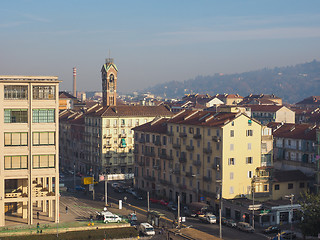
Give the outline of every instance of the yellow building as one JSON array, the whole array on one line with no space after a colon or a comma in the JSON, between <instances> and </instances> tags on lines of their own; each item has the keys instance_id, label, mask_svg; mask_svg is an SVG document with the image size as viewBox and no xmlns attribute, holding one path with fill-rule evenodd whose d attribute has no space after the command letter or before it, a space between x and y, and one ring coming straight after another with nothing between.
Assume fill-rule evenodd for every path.
<instances>
[{"instance_id":1,"label":"yellow building","mask_svg":"<svg viewBox=\"0 0 320 240\"><path fill-rule=\"evenodd\" d=\"M206 111L182 111L168 120L159 120L134 128L135 136L136 187L147 190L165 198L176 200L180 193L182 202L187 203L200 200L213 201L220 191L220 185L222 181L222 197L228 199L250 193L251 189L251 181L254 176L257 167L261 167L261 125L245 115L230 110L230 112L213 113Z\"/></svg>"},{"instance_id":2,"label":"yellow building","mask_svg":"<svg viewBox=\"0 0 320 240\"><path fill-rule=\"evenodd\" d=\"M59 103L58 94L59 82L57 77L47 76L0 76L0 120L1 118L0 130L0 226L4 226L6 219L5 213L10 213L11 217L15 217L17 222L24 223L33 224L33 216L38 212L45 215L57 223L59 219L59 167L58 148L59 144L58 131L59 127L58 116Z\"/></svg>"}]
</instances>

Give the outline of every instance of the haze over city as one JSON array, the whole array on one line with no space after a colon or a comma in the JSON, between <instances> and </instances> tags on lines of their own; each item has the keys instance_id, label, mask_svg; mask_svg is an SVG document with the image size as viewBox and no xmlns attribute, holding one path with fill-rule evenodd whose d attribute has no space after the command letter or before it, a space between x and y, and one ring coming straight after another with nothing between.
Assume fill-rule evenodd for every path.
<instances>
[{"instance_id":1,"label":"haze over city","mask_svg":"<svg viewBox=\"0 0 320 240\"><path fill-rule=\"evenodd\" d=\"M0 34L1 38L0 71L2 75L57 75L61 81L60 90L72 90L72 68L77 66L77 89L80 91L101 90L100 70L107 56L114 58L119 70L118 91L123 92L130 92L160 83L173 80L181 81L190 79L200 75L212 75L216 73L235 73L270 67L291 65L319 58L320 36L320 1L314 1L212 1L42 1L2 1L0 12Z\"/></svg>"}]
</instances>

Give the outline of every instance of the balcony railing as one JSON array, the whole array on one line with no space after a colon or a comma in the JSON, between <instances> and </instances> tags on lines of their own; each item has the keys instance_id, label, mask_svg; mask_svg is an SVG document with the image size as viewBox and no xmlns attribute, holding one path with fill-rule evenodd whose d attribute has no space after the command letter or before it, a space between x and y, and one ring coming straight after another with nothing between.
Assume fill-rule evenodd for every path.
<instances>
[{"instance_id":1,"label":"balcony railing","mask_svg":"<svg viewBox=\"0 0 320 240\"><path fill-rule=\"evenodd\" d=\"M126 138L128 136L126 134L122 133L123 134L119 134L119 138Z\"/></svg>"},{"instance_id":2,"label":"balcony railing","mask_svg":"<svg viewBox=\"0 0 320 240\"><path fill-rule=\"evenodd\" d=\"M172 132L168 131L167 134L169 136L173 136L175 134Z\"/></svg>"},{"instance_id":3,"label":"balcony railing","mask_svg":"<svg viewBox=\"0 0 320 240\"><path fill-rule=\"evenodd\" d=\"M187 160L186 156L182 156L179 158L179 162L182 163L186 163L187 161Z\"/></svg>"},{"instance_id":4,"label":"balcony railing","mask_svg":"<svg viewBox=\"0 0 320 240\"><path fill-rule=\"evenodd\" d=\"M212 152L212 148L204 148L203 151L205 154L211 154Z\"/></svg>"},{"instance_id":5,"label":"balcony railing","mask_svg":"<svg viewBox=\"0 0 320 240\"><path fill-rule=\"evenodd\" d=\"M179 132L179 137L184 138L188 137L187 136L187 133L181 132L180 134Z\"/></svg>"},{"instance_id":6,"label":"balcony railing","mask_svg":"<svg viewBox=\"0 0 320 240\"><path fill-rule=\"evenodd\" d=\"M144 179L147 180L151 181L155 181L155 177L149 176L144 176Z\"/></svg>"},{"instance_id":7,"label":"balcony railing","mask_svg":"<svg viewBox=\"0 0 320 240\"><path fill-rule=\"evenodd\" d=\"M186 172L186 177L195 177L196 175L191 172Z\"/></svg>"},{"instance_id":8,"label":"balcony railing","mask_svg":"<svg viewBox=\"0 0 320 240\"><path fill-rule=\"evenodd\" d=\"M173 172L173 174L178 175L180 175L180 169L174 169Z\"/></svg>"},{"instance_id":9,"label":"balcony railing","mask_svg":"<svg viewBox=\"0 0 320 240\"><path fill-rule=\"evenodd\" d=\"M210 176L203 176L203 180L206 182L212 182L212 177Z\"/></svg>"},{"instance_id":10,"label":"balcony railing","mask_svg":"<svg viewBox=\"0 0 320 240\"><path fill-rule=\"evenodd\" d=\"M220 142L221 141L221 137L219 136L212 136L212 140L215 142Z\"/></svg>"},{"instance_id":11,"label":"balcony railing","mask_svg":"<svg viewBox=\"0 0 320 240\"><path fill-rule=\"evenodd\" d=\"M157 146L161 146L161 142L158 140L153 143Z\"/></svg>"},{"instance_id":12,"label":"balcony railing","mask_svg":"<svg viewBox=\"0 0 320 240\"><path fill-rule=\"evenodd\" d=\"M155 152L145 152L144 155L147 156L151 157L155 157Z\"/></svg>"},{"instance_id":13,"label":"balcony railing","mask_svg":"<svg viewBox=\"0 0 320 240\"><path fill-rule=\"evenodd\" d=\"M173 148L178 149L180 149L181 145L176 143L177 144L173 144Z\"/></svg>"},{"instance_id":14,"label":"balcony railing","mask_svg":"<svg viewBox=\"0 0 320 240\"><path fill-rule=\"evenodd\" d=\"M105 158L111 158L112 156L112 154L110 153L106 153L105 156Z\"/></svg>"},{"instance_id":15,"label":"balcony railing","mask_svg":"<svg viewBox=\"0 0 320 240\"><path fill-rule=\"evenodd\" d=\"M194 146L186 145L186 150L191 151L195 150L194 149Z\"/></svg>"},{"instance_id":16,"label":"balcony railing","mask_svg":"<svg viewBox=\"0 0 320 240\"><path fill-rule=\"evenodd\" d=\"M202 135L200 134L194 134L193 138L196 139L201 139Z\"/></svg>"}]
</instances>

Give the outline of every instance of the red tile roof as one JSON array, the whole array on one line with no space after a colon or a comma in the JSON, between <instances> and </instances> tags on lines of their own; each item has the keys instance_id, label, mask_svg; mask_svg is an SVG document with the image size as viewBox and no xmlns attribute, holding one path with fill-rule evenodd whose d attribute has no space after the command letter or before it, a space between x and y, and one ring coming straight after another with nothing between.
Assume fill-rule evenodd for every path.
<instances>
[{"instance_id":1,"label":"red tile roof","mask_svg":"<svg viewBox=\"0 0 320 240\"><path fill-rule=\"evenodd\" d=\"M280 109L284 107L285 106L271 105L258 105L252 104L254 105L244 105L244 107L250 107L252 112L276 112Z\"/></svg>"},{"instance_id":2,"label":"red tile roof","mask_svg":"<svg viewBox=\"0 0 320 240\"><path fill-rule=\"evenodd\" d=\"M162 119L158 119L133 128L134 131L149 132L155 133L164 134L167 132L167 123L168 119L166 118L160 118Z\"/></svg>"}]
</instances>

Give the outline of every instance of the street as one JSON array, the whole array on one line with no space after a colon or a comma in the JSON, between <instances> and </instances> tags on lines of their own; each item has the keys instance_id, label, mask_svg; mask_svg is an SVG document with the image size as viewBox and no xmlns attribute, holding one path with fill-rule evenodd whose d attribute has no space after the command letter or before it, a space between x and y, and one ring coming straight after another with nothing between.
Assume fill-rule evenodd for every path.
<instances>
[{"instance_id":1,"label":"street","mask_svg":"<svg viewBox=\"0 0 320 240\"><path fill-rule=\"evenodd\" d=\"M66 205L68 207L70 212L77 216L76 220L82 220L89 219L90 215L96 216L95 211L102 211L104 206L104 201L101 201L101 197L104 193L104 183L100 182L95 188L96 195L98 200L92 201L92 194L85 194L82 192L69 193L66 195L61 195L60 212L64 211ZM137 214L139 222L146 222L147 204L147 199L144 195L142 200L135 199L130 193L118 193L113 191L111 185L108 185L108 203L112 203L113 207L109 208L108 210L117 214L126 215L135 210ZM257 240L269 238L259 232L253 233L248 233L242 232L236 229L225 226L222 226L223 239L229 240L236 239L257 239ZM187 217L184 226L191 226L194 228L212 235L219 237L219 224L208 224L200 222L198 218ZM150 210L155 210L164 214L166 218L173 220L176 213L169 211L166 206L163 206L159 204L150 203ZM67 187L73 188L73 176L65 176L64 182ZM123 200L123 209L121 210L117 209L119 200ZM158 235L152 238L155 239L165 239L165 235ZM80 185L82 179L76 176L76 185ZM168 223L165 227L171 228L173 224ZM125 202L125 197L127 198Z\"/></svg>"}]
</instances>

